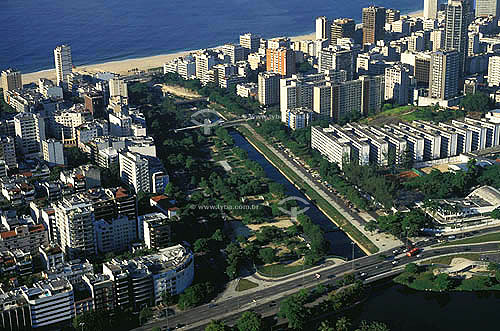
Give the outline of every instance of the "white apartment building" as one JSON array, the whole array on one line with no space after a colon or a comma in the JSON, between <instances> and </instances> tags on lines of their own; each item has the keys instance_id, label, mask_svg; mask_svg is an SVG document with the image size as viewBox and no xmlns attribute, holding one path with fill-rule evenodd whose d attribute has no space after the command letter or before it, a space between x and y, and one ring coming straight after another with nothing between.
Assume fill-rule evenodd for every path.
<instances>
[{"instance_id":1,"label":"white apartment building","mask_svg":"<svg viewBox=\"0 0 500 331\"><path fill-rule=\"evenodd\" d=\"M96 241L98 252L104 254L110 252L121 252L129 249L131 243L137 239L137 224L135 221L131 221L126 215L119 215L119 217L109 220L100 219L95 222Z\"/></svg>"},{"instance_id":2,"label":"white apartment building","mask_svg":"<svg viewBox=\"0 0 500 331\"><path fill-rule=\"evenodd\" d=\"M59 165L64 165L65 163L63 151L63 143L54 139L46 139L42 141L42 152L43 158L50 166Z\"/></svg>"},{"instance_id":3,"label":"white apartment building","mask_svg":"<svg viewBox=\"0 0 500 331\"><path fill-rule=\"evenodd\" d=\"M55 68L56 70L57 85L63 87L67 87L67 78L72 72L73 65L72 62L71 46L67 45L60 45L54 49Z\"/></svg>"},{"instance_id":4,"label":"white apartment building","mask_svg":"<svg viewBox=\"0 0 500 331\"><path fill-rule=\"evenodd\" d=\"M70 321L74 318L75 313L73 287L66 279L56 279L51 281L41 281L35 284L30 288L25 286L21 287L22 295L29 305L31 317L32 328L38 328L65 321Z\"/></svg>"},{"instance_id":5,"label":"white apartment building","mask_svg":"<svg viewBox=\"0 0 500 331\"><path fill-rule=\"evenodd\" d=\"M476 0L475 3L476 4L475 11L475 16L478 17L486 17L491 16L498 17L500 14L500 1L498 0Z\"/></svg>"},{"instance_id":6,"label":"white apartment building","mask_svg":"<svg viewBox=\"0 0 500 331\"><path fill-rule=\"evenodd\" d=\"M137 153L127 151L119 153L119 160L120 178L128 187L136 192L151 192L150 178L149 173L149 163L147 159L143 156Z\"/></svg>"},{"instance_id":7,"label":"white apartment building","mask_svg":"<svg viewBox=\"0 0 500 331\"><path fill-rule=\"evenodd\" d=\"M311 129L311 147L317 150L328 159L329 162L336 163L341 170L345 160L349 160L352 156L350 154L351 150L347 140L339 139L331 134L327 129L317 126L313 126Z\"/></svg>"},{"instance_id":8,"label":"white apartment building","mask_svg":"<svg viewBox=\"0 0 500 331\"><path fill-rule=\"evenodd\" d=\"M301 129L308 127L311 123L313 119L313 114L312 110L304 107L299 108L295 108L286 111L286 125L293 130Z\"/></svg>"},{"instance_id":9,"label":"white apartment building","mask_svg":"<svg viewBox=\"0 0 500 331\"><path fill-rule=\"evenodd\" d=\"M438 0L424 0L424 18L429 19L435 19L437 18L438 8Z\"/></svg>"},{"instance_id":10,"label":"white apartment building","mask_svg":"<svg viewBox=\"0 0 500 331\"><path fill-rule=\"evenodd\" d=\"M277 73L268 72L264 72L258 74L258 99L261 104L266 106L276 104L280 102L280 81L281 75Z\"/></svg>"},{"instance_id":11,"label":"white apartment building","mask_svg":"<svg viewBox=\"0 0 500 331\"><path fill-rule=\"evenodd\" d=\"M394 104L401 105L407 105L409 101L410 73L408 69L401 64L397 64L393 66L385 69L385 100L392 100Z\"/></svg>"},{"instance_id":12,"label":"white apartment building","mask_svg":"<svg viewBox=\"0 0 500 331\"><path fill-rule=\"evenodd\" d=\"M132 118L129 116L120 112L121 113L116 113L110 112L108 117L109 119L109 129L111 136L122 137L130 136L131 134Z\"/></svg>"},{"instance_id":13,"label":"white apartment building","mask_svg":"<svg viewBox=\"0 0 500 331\"><path fill-rule=\"evenodd\" d=\"M109 92L110 98L117 97L128 98L128 93L127 84L124 79L117 78L113 78L109 80Z\"/></svg>"},{"instance_id":14,"label":"white apartment building","mask_svg":"<svg viewBox=\"0 0 500 331\"><path fill-rule=\"evenodd\" d=\"M177 58L169 62L164 64L164 74L169 73L178 73L182 78L186 79L190 79L196 76L196 63L194 58L191 54L187 56L182 58Z\"/></svg>"},{"instance_id":15,"label":"white apartment building","mask_svg":"<svg viewBox=\"0 0 500 331\"><path fill-rule=\"evenodd\" d=\"M96 245L94 223L94 216L91 202L84 196L75 194L75 195L68 197L54 203L53 206L55 213L57 231L60 238L59 244L65 254L70 260L80 256L96 255Z\"/></svg>"},{"instance_id":16,"label":"white apartment building","mask_svg":"<svg viewBox=\"0 0 500 331\"><path fill-rule=\"evenodd\" d=\"M68 109L53 112L49 118L49 127L52 135L58 139L60 139L67 145L77 146L77 139L76 128L83 124L92 120L92 115L90 111L86 110L83 104L76 104Z\"/></svg>"},{"instance_id":17,"label":"white apartment building","mask_svg":"<svg viewBox=\"0 0 500 331\"><path fill-rule=\"evenodd\" d=\"M253 97L255 98L258 94L258 85L255 83L252 82L248 83L241 83L236 85L236 94L240 96L240 97L247 98Z\"/></svg>"},{"instance_id":18,"label":"white apartment building","mask_svg":"<svg viewBox=\"0 0 500 331\"><path fill-rule=\"evenodd\" d=\"M258 35L250 33L245 33L247 34L240 35L239 42L240 40L240 45L244 48L248 50L248 53L253 53L258 51L260 45L260 41L261 37Z\"/></svg>"},{"instance_id":19,"label":"white apartment building","mask_svg":"<svg viewBox=\"0 0 500 331\"><path fill-rule=\"evenodd\" d=\"M454 97L458 94L458 85L460 69L459 53L454 50L449 51L438 51L433 53L431 59L429 86L429 93L432 98L443 100L447 100Z\"/></svg>"},{"instance_id":20,"label":"white apartment building","mask_svg":"<svg viewBox=\"0 0 500 331\"><path fill-rule=\"evenodd\" d=\"M16 147L20 154L26 157L39 155L41 150L40 147L40 142L45 139L45 128L43 120L39 115L32 113L19 113L14 118L14 122L16 138Z\"/></svg>"},{"instance_id":21,"label":"white apartment building","mask_svg":"<svg viewBox=\"0 0 500 331\"><path fill-rule=\"evenodd\" d=\"M199 80L204 80L207 73L217 62L216 58L211 52L207 51L205 51L198 53L194 54L195 62L196 66L196 78L201 79Z\"/></svg>"},{"instance_id":22,"label":"white apartment building","mask_svg":"<svg viewBox=\"0 0 500 331\"><path fill-rule=\"evenodd\" d=\"M492 56L489 58L488 67L488 85L493 87L496 86L496 87L500 86L500 56Z\"/></svg>"},{"instance_id":23,"label":"white apartment building","mask_svg":"<svg viewBox=\"0 0 500 331\"><path fill-rule=\"evenodd\" d=\"M246 49L239 45L231 44L224 44L221 49L223 53L224 54L228 56L229 56L230 62L235 65L238 61L242 61L246 60Z\"/></svg>"}]
</instances>

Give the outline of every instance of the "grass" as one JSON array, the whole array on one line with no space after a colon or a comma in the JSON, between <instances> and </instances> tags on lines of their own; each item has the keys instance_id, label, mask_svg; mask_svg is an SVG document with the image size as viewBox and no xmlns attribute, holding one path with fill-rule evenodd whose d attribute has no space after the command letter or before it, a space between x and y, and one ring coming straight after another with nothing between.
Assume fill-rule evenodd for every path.
<instances>
[{"instance_id":1,"label":"grass","mask_svg":"<svg viewBox=\"0 0 500 331\"><path fill-rule=\"evenodd\" d=\"M258 272L263 275L269 277L280 277L292 274L310 268L307 266L299 265L295 265L291 266L282 264L269 264L271 265L266 265L257 267Z\"/></svg>"},{"instance_id":2,"label":"grass","mask_svg":"<svg viewBox=\"0 0 500 331\"><path fill-rule=\"evenodd\" d=\"M238 130L244 135L246 139L251 140L268 159L277 168L284 172L289 179L303 190L311 200L314 200L315 204L326 214L333 218L340 229L347 233L356 241L368 251L372 254L378 252L379 250L368 238L355 227L329 203L313 189L298 175L293 171L280 159L269 150L266 145L255 139L248 129L240 126Z\"/></svg>"},{"instance_id":3,"label":"grass","mask_svg":"<svg viewBox=\"0 0 500 331\"><path fill-rule=\"evenodd\" d=\"M475 253L460 253L462 254L457 254L448 256L444 256L425 261L425 264L431 263L449 265L454 258L464 258L472 261L476 261L480 259L481 254Z\"/></svg>"},{"instance_id":4,"label":"grass","mask_svg":"<svg viewBox=\"0 0 500 331\"><path fill-rule=\"evenodd\" d=\"M459 240L455 240L451 242L448 242L437 245L436 247L448 246L453 245L471 244L478 243L492 242L496 241L500 241L500 232L496 233L491 233L476 237L473 237Z\"/></svg>"},{"instance_id":5,"label":"grass","mask_svg":"<svg viewBox=\"0 0 500 331\"><path fill-rule=\"evenodd\" d=\"M258 287L258 284L245 279L240 279L236 287L236 291L240 292L243 291L257 287Z\"/></svg>"}]
</instances>

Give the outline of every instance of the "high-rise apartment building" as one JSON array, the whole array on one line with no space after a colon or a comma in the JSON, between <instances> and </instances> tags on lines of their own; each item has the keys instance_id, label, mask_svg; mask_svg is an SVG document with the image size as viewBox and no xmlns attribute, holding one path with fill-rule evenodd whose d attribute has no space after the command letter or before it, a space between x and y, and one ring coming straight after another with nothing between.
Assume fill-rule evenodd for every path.
<instances>
[{"instance_id":1,"label":"high-rise apartment building","mask_svg":"<svg viewBox=\"0 0 500 331\"><path fill-rule=\"evenodd\" d=\"M240 35L240 46L248 50L249 55L251 53L257 52L260 46L260 41L261 37L258 35L250 33L245 33L247 34Z\"/></svg>"},{"instance_id":2,"label":"high-rise apartment building","mask_svg":"<svg viewBox=\"0 0 500 331\"><path fill-rule=\"evenodd\" d=\"M0 160L4 160L6 165L9 169L12 169L17 168L15 142L14 138L9 136L1 136L0 139Z\"/></svg>"},{"instance_id":3,"label":"high-rise apartment building","mask_svg":"<svg viewBox=\"0 0 500 331\"><path fill-rule=\"evenodd\" d=\"M376 41L384 39L384 28L386 17L386 9L382 7L371 6L367 8L363 8L362 13L363 35L363 44L372 44L376 43Z\"/></svg>"},{"instance_id":4,"label":"high-rise apartment building","mask_svg":"<svg viewBox=\"0 0 500 331\"><path fill-rule=\"evenodd\" d=\"M123 79L117 78L113 78L109 80L109 88L110 98L117 97L128 98L128 93L127 84Z\"/></svg>"},{"instance_id":5,"label":"high-rise apartment building","mask_svg":"<svg viewBox=\"0 0 500 331\"><path fill-rule=\"evenodd\" d=\"M404 65L400 64L395 65L385 69L385 100L392 100L393 103L399 105L404 105L408 104L409 99L408 95L409 91L410 79L410 72Z\"/></svg>"},{"instance_id":6,"label":"high-rise apartment building","mask_svg":"<svg viewBox=\"0 0 500 331\"><path fill-rule=\"evenodd\" d=\"M334 20L331 26L331 38L330 45L336 45L338 39L343 38L354 38L355 32L355 23L353 19L347 18L343 18Z\"/></svg>"},{"instance_id":7,"label":"high-rise apartment building","mask_svg":"<svg viewBox=\"0 0 500 331\"><path fill-rule=\"evenodd\" d=\"M5 102L8 102L6 95L6 91L18 90L22 89L23 85L22 84L22 75L20 71L15 70L11 68L8 69L1 72L1 86L3 90L3 93Z\"/></svg>"},{"instance_id":8,"label":"high-rise apartment building","mask_svg":"<svg viewBox=\"0 0 500 331\"><path fill-rule=\"evenodd\" d=\"M258 74L258 100L261 104L266 106L275 104L279 103L280 99L280 81L281 75L277 73L268 72L264 72Z\"/></svg>"},{"instance_id":9,"label":"high-rise apartment building","mask_svg":"<svg viewBox=\"0 0 500 331\"><path fill-rule=\"evenodd\" d=\"M475 16L478 17L482 17L493 16L498 17L500 14L500 1L498 0L476 0Z\"/></svg>"},{"instance_id":10,"label":"high-rise apartment building","mask_svg":"<svg viewBox=\"0 0 500 331\"><path fill-rule=\"evenodd\" d=\"M437 18L438 6L438 0L424 0L424 18L429 19L435 19Z\"/></svg>"},{"instance_id":11,"label":"high-rise apartment building","mask_svg":"<svg viewBox=\"0 0 500 331\"><path fill-rule=\"evenodd\" d=\"M94 215L91 201L84 196L79 194L68 197L66 197L59 201L54 203L53 206L55 212L56 226L58 234L56 237L60 238L59 244L66 256L71 259L83 256L90 256L96 254L96 242L94 224Z\"/></svg>"},{"instance_id":12,"label":"high-rise apartment building","mask_svg":"<svg viewBox=\"0 0 500 331\"><path fill-rule=\"evenodd\" d=\"M48 164L52 166L57 165L64 165L65 163L64 161L63 146L62 142L54 139L47 139L42 141L42 152L43 158Z\"/></svg>"},{"instance_id":13,"label":"high-rise apartment building","mask_svg":"<svg viewBox=\"0 0 500 331\"><path fill-rule=\"evenodd\" d=\"M320 16L322 17L317 17L315 22L316 26L315 34L316 40L321 39L330 39L331 27L331 21L326 18L325 16Z\"/></svg>"},{"instance_id":14,"label":"high-rise apartment building","mask_svg":"<svg viewBox=\"0 0 500 331\"><path fill-rule=\"evenodd\" d=\"M72 68L73 66L72 61L71 46L67 45L60 45L55 48L54 51L55 66L56 70L57 85L63 87L67 87L67 78L72 72Z\"/></svg>"},{"instance_id":15,"label":"high-rise apartment building","mask_svg":"<svg viewBox=\"0 0 500 331\"><path fill-rule=\"evenodd\" d=\"M491 86L500 86L500 56L493 56L489 58L488 71L488 85Z\"/></svg>"},{"instance_id":16,"label":"high-rise apartment building","mask_svg":"<svg viewBox=\"0 0 500 331\"><path fill-rule=\"evenodd\" d=\"M391 8L386 10L386 16L385 23L387 24L391 24L395 22L400 20L400 11L396 9L391 9Z\"/></svg>"},{"instance_id":17,"label":"high-rise apartment building","mask_svg":"<svg viewBox=\"0 0 500 331\"><path fill-rule=\"evenodd\" d=\"M337 70L335 71L345 70L347 74L347 79L349 80L353 79L356 71L356 65L357 61L358 51L354 49L350 49L342 48L339 46L329 46L331 47L321 50L319 57L319 72L323 73L329 70Z\"/></svg>"},{"instance_id":18,"label":"high-rise apartment building","mask_svg":"<svg viewBox=\"0 0 500 331\"><path fill-rule=\"evenodd\" d=\"M39 155L41 149L40 142L45 139L45 126L43 120L37 114L31 113L20 113L14 117L14 121L16 138L16 147L20 154L26 157L29 156Z\"/></svg>"},{"instance_id":19,"label":"high-rise apartment building","mask_svg":"<svg viewBox=\"0 0 500 331\"><path fill-rule=\"evenodd\" d=\"M203 51L203 52L196 53L194 56L195 60L196 77L197 79L204 80L207 73L217 62L215 57L211 52L207 51Z\"/></svg>"},{"instance_id":20,"label":"high-rise apartment building","mask_svg":"<svg viewBox=\"0 0 500 331\"><path fill-rule=\"evenodd\" d=\"M449 0L446 8L445 29L445 47L448 51L454 49L458 51L459 55L459 74L458 79L462 79L465 71L465 60L468 46L467 39L468 36L467 31L470 20L470 13L469 2L465 0Z\"/></svg>"},{"instance_id":21,"label":"high-rise apartment building","mask_svg":"<svg viewBox=\"0 0 500 331\"><path fill-rule=\"evenodd\" d=\"M268 72L273 72L278 73L284 77L288 77L296 72L296 66L295 53L292 49L281 47L282 48L274 49L268 48L266 51L266 67Z\"/></svg>"},{"instance_id":22,"label":"high-rise apartment building","mask_svg":"<svg viewBox=\"0 0 500 331\"><path fill-rule=\"evenodd\" d=\"M439 51L432 54L431 60L429 84L429 93L430 97L438 99L445 100L455 97L458 93L458 87L460 59L459 59L461 55L455 50L448 51Z\"/></svg>"},{"instance_id":23,"label":"high-rise apartment building","mask_svg":"<svg viewBox=\"0 0 500 331\"><path fill-rule=\"evenodd\" d=\"M236 62L246 60L246 49L241 46L242 45L228 44L224 44L222 48L222 52L230 58L230 63L235 64Z\"/></svg>"},{"instance_id":24,"label":"high-rise apartment building","mask_svg":"<svg viewBox=\"0 0 500 331\"><path fill-rule=\"evenodd\" d=\"M123 183L124 183L131 189L136 192L151 192L150 178L149 173L149 163L147 158L138 153L128 152L119 153L119 165L120 177Z\"/></svg>"}]
</instances>

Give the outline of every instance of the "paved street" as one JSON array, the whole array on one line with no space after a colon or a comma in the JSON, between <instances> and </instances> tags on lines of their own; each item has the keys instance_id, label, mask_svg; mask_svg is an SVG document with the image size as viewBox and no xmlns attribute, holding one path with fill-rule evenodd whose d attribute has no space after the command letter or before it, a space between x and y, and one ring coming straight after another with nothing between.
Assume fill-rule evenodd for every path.
<instances>
[{"instance_id":1,"label":"paved street","mask_svg":"<svg viewBox=\"0 0 500 331\"><path fill-rule=\"evenodd\" d=\"M323 198L337 210L352 224L378 247L381 251L393 248L402 245L402 242L398 239L390 235L379 233L372 233L364 229L364 225L366 222L359 214L352 209L347 207L336 195L328 191L325 186L321 184L304 169L301 165L297 164L294 160L272 146L250 126L247 124L243 125L252 132L255 138L265 145L293 171L301 176L303 180L317 192Z\"/></svg>"},{"instance_id":2,"label":"paved street","mask_svg":"<svg viewBox=\"0 0 500 331\"><path fill-rule=\"evenodd\" d=\"M392 252L388 251L364 257L338 265L328 266L321 270L297 276L287 281L247 294L220 302L214 306L206 304L178 314L168 319L171 327L180 324L185 324L184 330L203 330L203 326L209 323L211 319L223 319L230 324L236 320L243 311L251 309L266 316L275 313L280 301L285 297L290 295L305 287L311 287L321 284L332 284L338 282L344 274L354 271L358 274L365 273L365 279L396 270L401 270L405 264L438 256L461 252L499 252L499 243L489 243L485 244L463 245L434 248L425 248L419 257L408 257L402 254L395 256L399 261L396 265L392 263L393 259L388 259L383 256L392 256ZM150 323L135 330L148 330L155 326L164 327L168 324L165 320ZM319 281L314 277L317 272L322 276ZM429 245L434 242L428 241Z\"/></svg>"}]
</instances>

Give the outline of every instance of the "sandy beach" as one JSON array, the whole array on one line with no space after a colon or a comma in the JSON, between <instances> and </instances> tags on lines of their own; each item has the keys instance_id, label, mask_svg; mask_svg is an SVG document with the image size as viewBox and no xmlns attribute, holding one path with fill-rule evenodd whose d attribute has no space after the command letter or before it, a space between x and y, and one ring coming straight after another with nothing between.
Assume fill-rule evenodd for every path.
<instances>
[{"instance_id":1,"label":"sandy beach","mask_svg":"<svg viewBox=\"0 0 500 331\"><path fill-rule=\"evenodd\" d=\"M132 69L146 70L152 68L161 67L165 63L175 58L184 56L197 50L192 50L190 51L186 51L168 54L154 56L141 58L115 61L98 64L79 66L74 69L77 72L83 73L110 72L125 75ZM22 78L23 80L23 84L28 84L34 82L38 82L39 77L54 80L56 79L55 69L50 69L36 72L23 74ZM296 41L314 39L314 33L289 38L293 41Z\"/></svg>"},{"instance_id":2,"label":"sandy beach","mask_svg":"<svg viewBox=\"0 0 500 331\"><path fill-rule=\"evenodd\" d=\"M92 74L98 72L111 72L123 75L128 74L131 69L145 70L163 66L163 64L170 61L175 58L183 56L198 50L191 50L180 52L146 57L133 59L121 60L103 63L80 66L76 67L74 71L81 73L88 73ZM55 69L50 69L36 72L23 74L23 83L28 84L34 82L38 82L38 78L47 78L52 80L56 79ZM309 40L316 38L314 33L303 35L290 37L291 41ZM424 15L422 10L404 14L411 17L416 17Z\"/></svg>"}]
</instances>

